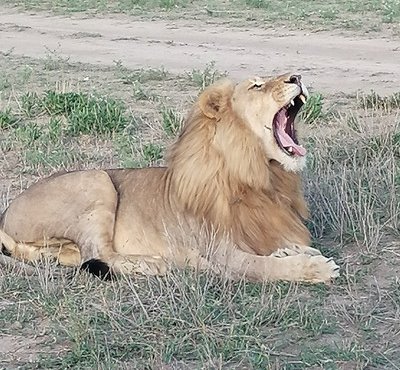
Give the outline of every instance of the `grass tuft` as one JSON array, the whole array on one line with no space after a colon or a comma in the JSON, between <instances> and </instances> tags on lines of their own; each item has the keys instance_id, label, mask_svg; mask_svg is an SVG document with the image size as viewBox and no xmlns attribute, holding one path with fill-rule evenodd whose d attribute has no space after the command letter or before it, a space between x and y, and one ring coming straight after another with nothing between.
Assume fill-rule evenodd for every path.
<instances>
[{"instance_id":1,"label":"grass tuft","mask_svg":"<svg viewBox=\"0 0 400 370\"><path fill-rule=\"evenodd\" d=\"M400 92L387 96L382 96L371 90L371 93L366 95L359 96L358 98L361 108L366 109L381 109L386 112L390 112L397 109L400 109Z\"/></svg>"},{"instance_id":2,"label":"grass tuft","mask_svg":"<svg viewBox=\"0 0 400 370\"><path fill-rule=\"evenodd\" d=\"M158 82L163 81L169 78L170 74L163 67L159 68L149 68L145 69L143 68L136 70L131 70L127 68L123 65L121 61L115 61L116 73L118 77L125 84L135 84L137 83L142 84L150 82Z\"/></svg>"},{"instance_id":3,"label":"grass tuft","mask_svg":"<svg viewBox=\"0 0 400 370\"><path fill-rule=\"evenodd\" d=\"M154 143L150 143L144 144L142 148L142 153L143 159L149 166L157 164L163 157L164 150L162 146L160 144Z\"/></svg>"},{"instance_id":4,"label":"grass tuft","mask_svg":"<svg viewBox=\"0 0 400 370\"><path fill-rule=\"evenodd\" d=\"M175 137L179 132L183 124L183 117L177 112L173 109L172 108L168 108L164 106L161 111L162 117L162 125L163 129L167 136L171 137Z\"/></svg>"},{"instance_id":5,"label":"grass tuft","mask_svg":"<svg viewBox=\"0 0 400 370\"><path fill-rule=\"evenodd\" d=\"M194 69L186 74L188 79L197 86L200 90L204 90L208 86L215 82L217 80L228 75L226 72L219 72L215 67L215 62L213 61L208 63L203 70L198 69Z\"/></svg>"},{"instance_id":6,"label":"grass tuft","mask_svg":"<svg viewBox=\"0 0 400 370\"><path fill-rule=\"evenodd\" d=\"M400 18L400 0L385 0L381 2L382 4L383 22L386 23L391 23L398 22Z\"/></svg>"},{"instance_id":7,"label":"grass tuft","mask_svg":"<svg viewBox=\"0 0 400 370\"><path fill-rule=\"evenodd\" d=\"M19 121L19 119L11 113L11 108L7 108L7 109L0 111L0 130L3 129L3 130L13 128L15 128Z\"/></svg>"},{"instance_id":8,"label":"grass tuft","mask_svg":"<svg viewBox=\"0 0 400 370\"><path fill-rule=\"evenodd\" d=\"M245 0L245 4L253 8L262 9L266 9L270 7L271 5L270 1L266 0Z\"/></svg>"},{"instance_id":9,"label":"grass tuft","mask_svg":"<svg viewBox=\"0 0 400 370\"><path fill-rule=\"evenodd\" d=\"M107 134L120 131L127 125L128 119L125 114L125 108L123 104L112 99L108 98L94 96L83 93L70 92L62 93L54 91L47 91L42 97L34 93L28 93L23 95L21 99L23 112L29 117L34 117L42 114L46 114L50 116L62 116L66 118L67 122L66 130L69 134L74 135L94 133L103 134Z\"/></svg>"},{"instance_id":10,"label":"grass tuft","mask_svg":"<svg viewBox=\"0 0 400 370\"><path fill-rule=\"evenodd\" d=\"M321 118L323 114L322 109L323 111L323 101L324 99L321 93L315 93L310 95L306 103L302 109L301 114L301 118L303 122L307 124L311 124L316 122Z\"/></svg>"},{"instance_id":11,"label":"grass tuft","mask_svg":"<svg viewBox=\"0 0 400 370\"><path fill-rule=\"evenodd\" d=\"M344 127L341 135L335 138L329 137L318 138L317 146L309 162L308 181L307 187L310 207L314 216L312 228L313 234L325 237L335 235L341 241L354 241L360 245L365 252L377 252L382 239L391 234L400 227L399 207L400 201L400 189L397 179L400 172L400 151L398 143L399 126L386 117L387 122L382 122L382 117L369 117L369 111L364 111L365 117L359 120L357 133ZM379 131L371 131L371 127L381 127Z\"/></svg>"}]
</instances>

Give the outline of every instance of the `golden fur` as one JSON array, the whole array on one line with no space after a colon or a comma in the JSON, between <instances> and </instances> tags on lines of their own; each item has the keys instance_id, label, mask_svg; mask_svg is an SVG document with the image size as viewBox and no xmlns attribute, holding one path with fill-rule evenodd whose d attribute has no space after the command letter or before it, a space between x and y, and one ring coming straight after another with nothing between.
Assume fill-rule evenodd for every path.
<instances>
[{"instance_id":1,"label":"golden fur","mask_svg":"<svg viewBox=\"0 0 400 370\"><path fill-rule=\"evenodd\" d=\"M286 154L279 146L274 138L273 120L278 111L294 99L300 104L298 97L306 92L298 76L283 75L269 81L258 78L247 80L237 85L225 79L209 87L202 93L190 112L181 133L169 153L166 168L77 171L50 177L32 186L15 199L2 216L0 223L0 240L11 255L17 258L32 260L48 254L57 258L61 264L82 265L96 274L103 274L109 266L113 272L127 273L164 274L170 266L188 264L197 268L211 268L217 271L224 271L234 277L244 277L258 281L278 279L317 282L326 282L338 275L338 266L309 246L310 236L303 222L308 213L302 192L299 172L304 164L304 157Z\"/></svg>"}]
</instances>

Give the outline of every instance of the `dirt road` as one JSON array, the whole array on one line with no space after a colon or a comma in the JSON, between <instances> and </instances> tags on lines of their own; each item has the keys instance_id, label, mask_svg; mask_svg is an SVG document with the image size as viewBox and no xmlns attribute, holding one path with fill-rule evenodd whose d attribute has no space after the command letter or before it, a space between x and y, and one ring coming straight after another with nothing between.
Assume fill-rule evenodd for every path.
<instances>
[{"instance_id":1,"label":"dirt road","mask_svg":"<svg viewBox=\"0 0 400 370\"><path fill-rule=\"evenodd\" d=\"M230 28L226 26L205 24L199 21L140 21L123 16L113 15L107 18L71 18L41 14L18 13L14 10L2 9L0 13L0 51L4 53L11 51L16 55L22 55L39 58L45 56L49 49L56 50L60 57L69 57L71 61L88 63L96 65L111 65L119 59L128 68L165 67L168 71L179 73L197 68L202 68L211 61L215 61L219 70L228 72L234 79L257 74L266 75L289 71L298 71L307 76L307 80L315 89L330 93L341 91L349 94L359 89L366 91L373 89L381 93L388 93L400 90L400 40L378 39L364 39L326 32L310 33L303 31L295 32L284 30L266 30L251 28Z\"/></svg>"}]
</instances>

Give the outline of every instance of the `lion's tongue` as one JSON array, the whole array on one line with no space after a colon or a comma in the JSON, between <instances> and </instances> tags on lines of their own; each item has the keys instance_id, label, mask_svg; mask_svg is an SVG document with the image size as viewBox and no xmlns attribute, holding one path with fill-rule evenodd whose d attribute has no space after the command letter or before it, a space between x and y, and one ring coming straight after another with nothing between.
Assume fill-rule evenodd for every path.
<instances>
[{"instance_id":1,"label":"lion's tongue","mask_svg":"<svg viewBox=\"0 0 400 370\"><path fill-rule=\"evenodd\" d=\"M282 110L277 114L276 118L277 122L276 128L277 130L277 134L282 145L285 149L287 149L292 148L292 152L300 156L304 156L306 154L306 150L305 148L301 146L296 144L291 137L287 134L285 130L287 124L287 120L286 111Z\"/></svg>"}]
</instances>

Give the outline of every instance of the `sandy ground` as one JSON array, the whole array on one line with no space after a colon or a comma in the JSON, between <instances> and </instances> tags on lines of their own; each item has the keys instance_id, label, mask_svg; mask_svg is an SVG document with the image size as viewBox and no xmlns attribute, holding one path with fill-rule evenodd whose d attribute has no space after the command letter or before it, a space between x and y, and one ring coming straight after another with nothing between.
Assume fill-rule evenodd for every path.
<instances>
[{"instance_id":1,"label":"sandy ground","mask_svg":"<svg viewBox=\"0 0 400 370\"><path fill-rule=\"evenodd\" d=\"M240 78L252 75L267 75L290 71L300 72L306 77L309 84L316 89L328 93L340 92L351 93L357 90L368 91L372 89L380 93L389 93L399 91L400 69L400 40L392 40L383 38L369 39L329 32L312 33L283 30L265 30L250 28L230 28L226 26L205 24L201 21L139 21L128 17L115 15L105 18L72 18L39 14L18 13L14 10L2 9L0 13L0 52L39 58L49 53L48 49L55 50L60 57L69 57L70 61L88 63L96 65L111 65L120 60L128 68L164 67L171 72L178 73L202 68L211 61L215 61L217 69L228 72L233 78Z\"/></svg>"}]
</instances>

